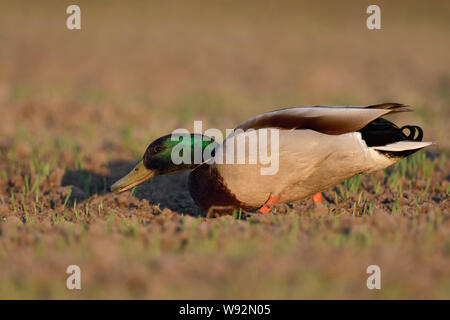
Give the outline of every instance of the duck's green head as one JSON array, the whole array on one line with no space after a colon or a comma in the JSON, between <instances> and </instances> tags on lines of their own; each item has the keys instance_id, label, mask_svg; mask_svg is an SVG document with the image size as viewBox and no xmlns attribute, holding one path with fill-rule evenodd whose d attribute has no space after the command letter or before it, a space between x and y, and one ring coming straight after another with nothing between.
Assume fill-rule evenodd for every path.
<instances>
[{"instance_id":1,"label":"duck's green head","mask_svg":"<svg viewBox=\"0 0 450 320\"><path fill-rule=\"evenodd\" d=\"M171 174L194 168L200 163L208 159L203 159L203 152L207 146L215 142L209 137L199 134L195 134L176 136L170 134L159 138L152 142L146 150L141 161L125 176L114 183L111 187L111 191L116 192L122 192L134 187L152 178L157 175ZM185 151L190 151L189 157L190 161L179 162ZM201 158L194 159L196 151Z\"/></svg>"}]
</instances>

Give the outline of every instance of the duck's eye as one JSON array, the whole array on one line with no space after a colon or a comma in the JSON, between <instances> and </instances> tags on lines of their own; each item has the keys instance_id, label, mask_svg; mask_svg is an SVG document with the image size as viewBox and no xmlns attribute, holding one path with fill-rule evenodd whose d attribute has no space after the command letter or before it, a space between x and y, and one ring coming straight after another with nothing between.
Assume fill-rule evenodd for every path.
<instances>
[{"instance_id":1,"label":"duck's eye","mask_svg":"<svg viewBox=\"0 0 450 320\"><path fill-rule=\"evenodd\" d=\"M163 150L162 146L158 145L156 145L151 149L153 150L151 150L153 154L155 154L161 152Z\"/></svg>"}]
</instances>

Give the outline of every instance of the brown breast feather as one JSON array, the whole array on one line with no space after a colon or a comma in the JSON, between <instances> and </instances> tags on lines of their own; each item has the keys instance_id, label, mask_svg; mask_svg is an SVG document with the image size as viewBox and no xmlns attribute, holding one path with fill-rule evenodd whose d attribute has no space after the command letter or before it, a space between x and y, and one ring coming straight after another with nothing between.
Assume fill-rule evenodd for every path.
<instances>
[{"instance_id":1,"label":"brown breast feather","mask_svg":"<svg viewBox=\"0 0 450 320\"><path fill-rule=\"evenodd\" d=\"M198 206L204 210L208 211L212 206L219 207L231 207L229 208L223 208L219 211L223 212L226 211L230 213L235 209L252 210L257 208L245 204L238 200L234 194L229 190L224 182L222 177L214 165L210 165L205 163L191 171L189 178L189 190L192 197Z\"/></svg>"}]
</instances>

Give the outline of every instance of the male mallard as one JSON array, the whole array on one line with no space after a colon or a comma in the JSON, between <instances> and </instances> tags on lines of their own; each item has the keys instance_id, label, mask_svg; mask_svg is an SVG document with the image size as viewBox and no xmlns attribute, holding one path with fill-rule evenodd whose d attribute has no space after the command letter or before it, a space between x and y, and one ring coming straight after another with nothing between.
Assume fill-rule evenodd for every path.
<instances>
[{"instance_id":1,"label":"male mallard","mask_svg":"<svg viewBox=\"0 0 450 320\"><path fill-rule=\"evenodd\" d=\"M174 163L171 158L172 150L180 142L169 135L161 137L150 144L142 159L130 173L112 185L112 191L122 192L158 175L175 173L190 169L189 190L192 197L199 207L205 210L217 208L230 212L236 209L253 210L260 208L259 212L266 213L270 211L269 204L299 200L321 192L357 174L373 172L391 165L403 158L433 143L421 141L424 134L419 126L405 126L401 128L381 117L393 113L411 111L404 105L395 102L363 107L333 107L325 106L288 108L261 114L242 123L219 145L207 136L199 134L190 134L187 144L193 150L199 148L203 151L211 144L217 148L211 159L202 159L202 164ZM233 148L238 138L250 129L258 133L261 129L273 135L278 130L278 145L274 152L279 162L278 171L274 174L262 174L261 168L267 167L267 163L257 162L252 165L248 154L237 164L214 162L218 154L226 154L227 149ZM273 141L266 140L269 151Z\"/></svg>"}]
</instances>

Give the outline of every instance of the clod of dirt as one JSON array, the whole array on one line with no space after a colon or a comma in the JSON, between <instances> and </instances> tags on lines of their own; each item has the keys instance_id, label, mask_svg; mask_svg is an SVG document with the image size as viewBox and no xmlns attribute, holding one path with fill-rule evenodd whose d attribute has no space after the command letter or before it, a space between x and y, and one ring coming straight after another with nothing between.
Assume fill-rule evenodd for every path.
<instances>
[{"instance_id":1,"label":"clod of dirt","mask_svg":"<svg viewBox=\"0 0 450 320\"><path fill-rule=\"evenodd\" d=\"M75 186L66 186L62 187L58 187L50 191L44 192L44 195L48 197L51 209L54 209L63 205L66 200L67 196L69 196L66 205L72 205L76 200L78 204L79 203L84 200L88 197L81 189Z\"/></svg>"},{"instance_id":2,"label":"clod of dirt","mask_svg":"<svg viewBox=\"0 0 450 320\"><path fill-rule=\"evenodd\" d=\"M0 217L6 216L10 214L11 212L11 211L8 206L4 204L0 204Z\"/></svg>"}]
</instances>

